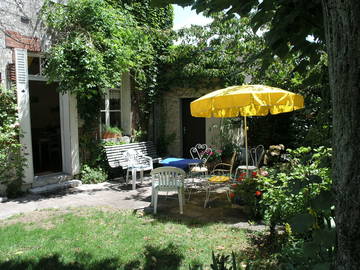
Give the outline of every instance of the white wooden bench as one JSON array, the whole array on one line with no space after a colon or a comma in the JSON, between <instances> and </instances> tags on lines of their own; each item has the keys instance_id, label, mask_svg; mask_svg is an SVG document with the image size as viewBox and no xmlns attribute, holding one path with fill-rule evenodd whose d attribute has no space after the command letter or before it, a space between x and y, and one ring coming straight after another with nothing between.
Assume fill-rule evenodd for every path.
<instances>
[{"instance_id":1,"label":"white wooden bench","mask_svg":"<svg viewBox=\"0 0 360 270\"><path fill-rule=\"evenodd\" d=\"M132 149L137 151L143 155L151 157L153 159L153 163L158 163L161 159L157 154L155 145L150 140L146 142L140 142L125 144L106 146L104 147L105 149L107 160L110 168L114 169L119 168L123 169L127 169L127 162L124 153L128 150ZM143 161L146 162L146 160Z\"/></svg>"}]
</instances>

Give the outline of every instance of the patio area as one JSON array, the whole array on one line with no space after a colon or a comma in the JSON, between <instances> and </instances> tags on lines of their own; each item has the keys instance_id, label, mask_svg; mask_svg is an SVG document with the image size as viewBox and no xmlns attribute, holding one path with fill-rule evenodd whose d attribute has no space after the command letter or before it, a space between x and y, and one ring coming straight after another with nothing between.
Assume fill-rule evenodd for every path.
<instances>
[{"instance_id":1,"label":"patio area","mask_svg":"<svg viewBox=\"0 0 360 270\"><path fill-rule=\"evenodd\" d=\"M28 195L0 204L0 219L5 219L15 215L54 208L57 209L62 209L82 207L97 207L112 210L133 210L138 213L145 215L153 215L153 209L150 205L151 199L151 178L146 175L142 185L137 184L137 190L132 190L130 185L126 185L124 179L117 179L117 181L107 182L96 184L88 184L51 194L41 195ZM246 212L241 206L232 204L227 200L225 192L216 192L212 193L207 208L204 208L205 190L193 190L189 201L187 198L184 208L184 213L180 216L177 194L169 193L168 197L165 193L160 193L158 203L158 214L153 217L157 219L173 219L188 223L212 223L219 222L242 228L253 230L265 230L265 225L252 224L248 219ZM188 192L185 197L188 198Z\"/></svg>"}]
</instances>

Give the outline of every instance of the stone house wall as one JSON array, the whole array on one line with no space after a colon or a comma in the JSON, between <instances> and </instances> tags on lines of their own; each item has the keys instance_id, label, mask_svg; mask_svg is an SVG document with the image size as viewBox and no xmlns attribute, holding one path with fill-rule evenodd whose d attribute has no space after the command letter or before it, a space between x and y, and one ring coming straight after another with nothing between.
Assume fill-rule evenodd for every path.
<instances>
[{"instance_id":1,"label":"stone house wall","mask_svg":"<svg viewBox=\"0 0 360 270\"><path fill-rule=\"evenodd\" d=\"M174 88L170 91L166 92L163 97L162 112L162 119L158 119L158 121L164 121L165 131L166 136L170 136L171 134L175 134L175 139L171 142L167 148L168 150L168 154L172 156L179 157L183 157L182 148L182 118L181 105L181 99L186 98L197 98L210 92L214 90L214 89L203 88L199 89L191 88ZM214 145L216 142L215 138L219 137L219 128L213 128L212 129L213 125L218 125L222 119L212 118L206 118L206 143L209 145Z\"/></svg>"},{"instance_id":2,"label":"stone house wall","mask_svg":"<svg viewBox=\"0 0 360 270\"><path fill-rule=\"evenodd\" d=\"M17 1L3 0L0 3L0 61L1 83L5 86L9 86L10 84L8 64L13 63L13 48L23 48L33 52L39 52L49 43L46 37L46 33L42 27L39 16L41 8L43 4L43 0L21 0Z\"/></svg>"}]
</instances>

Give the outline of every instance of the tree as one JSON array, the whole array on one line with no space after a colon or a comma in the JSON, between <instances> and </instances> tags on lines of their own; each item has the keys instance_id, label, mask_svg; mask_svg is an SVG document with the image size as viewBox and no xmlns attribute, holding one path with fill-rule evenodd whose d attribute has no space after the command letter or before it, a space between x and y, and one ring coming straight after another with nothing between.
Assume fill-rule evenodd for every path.
<instances>
[{"instance_id":1,"label":"tree","mask_svg":"<svg viewBox=\"0 0 360 270\"><path fill-rule=\"evenodd\" d=\"M332 97L333 123L333 178L336 201L337 253L334 265L336 269L360 269L360 245L358 241L360 237L360 213L359 209L360 195L360 167L357 162L360 157L360 152L357 148L360 142L360 49L360 38L358 34L360 30L360 1L356 0L278 0L225 0L152 0L158 4L176 3L184 6L190 5L199 12L207 10L211 13L226 9L230 17L235 13L243 17L255 12L252 22L255 29L270 22L270 30L265 34L268 51L268 55L277 55L285 57L292 53L297 52L304 56L299 67L306 67L307 62L317 62L319 50L326 46L329 60L329 71L330 89ZM308 40L309 35L313 38L314 42Z\"/></svg>"},{"instance_id":2,"label":"tree","mask_svg":"<svg viewBox=\"0 0 360 270\"><path fill-rule=\"evenodd\" d=\"M314 65L310 65L302 72L294 71L295 67L305 58L297 53L286 59L275 57L271 63L259 56L265 47L265 40L263 36L255 33L250 26L250 18L244 17L240 18L234 17L226 20L223 12L211 14L212 22L204 26L193 25L188 28L181 29L178 33L179 44L172 47L168 56L163 58L169 66L162 82L167 85L166 90L170 87L193 87L198 84L202 87L223 87L244 83L244 78L250 75L253 84L264 84L291 90L304 96L307 105L305 109L292 113L266 117L252 117L249 122L252 131L249 138L253 145L260 144L266 145L283 143L290 148L303 145L305 140L311 146L319 146L324 145L329 146L331 129L329 103L327 67L326 57L322 56L320 61ZM235 126L239 125L239 121L234 121Z\"/></svg>"}]
</instances>

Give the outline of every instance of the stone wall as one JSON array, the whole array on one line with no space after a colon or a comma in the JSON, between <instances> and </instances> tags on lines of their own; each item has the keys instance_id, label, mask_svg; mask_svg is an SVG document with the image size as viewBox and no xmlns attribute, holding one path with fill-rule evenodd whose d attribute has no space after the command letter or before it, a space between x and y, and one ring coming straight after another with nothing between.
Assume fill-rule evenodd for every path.
<instances>
[{"instance_id":1,"label":"stone wall","mask_svg":"<svg viewBox=\"0 0 360 270\"><path fill-rule=\"evenodd\" d=\"M8 70L7 71L8 64L13 63L13 48L25 48L33 52L39 52L49 44L49 40L46 36L46 32L39 18L40 11L43 4L43 0L20 0L16 1L6 0L2 0L0 3L0 61L1 83L5 86L9 87L10 85Z\"/></svg>"},{"instance_id":2,"label":"stone wall","mask_svg":"<svg viewBox=\"0 0 360 270\"><path fill-rule=\"evenodd\" d=\"M172 156L179 157L183 157L182 148L182 121L181 117L182 113L181 108L181 99L186 98L197 98L216 89L175 88L170 91L166 92L163 97L163 106L161 112L161 119L158 119L158 121L164 121L165 129L165 134L168 136L175 133L175 138L168 147L168 154ZM206 118L206 143L213 146L216 141L215 139L219 136L219 129L211 127L214 125L218 125L222 119L210 118Z\"/></svg>"}]
</instances>

